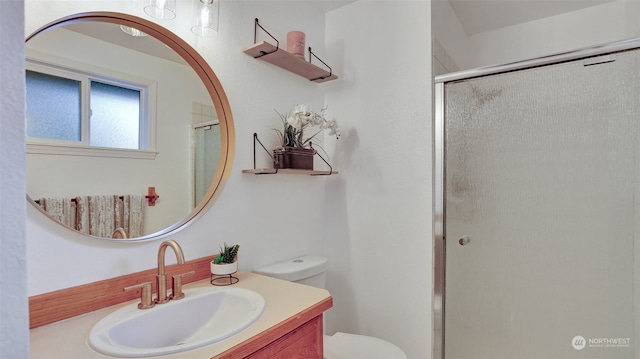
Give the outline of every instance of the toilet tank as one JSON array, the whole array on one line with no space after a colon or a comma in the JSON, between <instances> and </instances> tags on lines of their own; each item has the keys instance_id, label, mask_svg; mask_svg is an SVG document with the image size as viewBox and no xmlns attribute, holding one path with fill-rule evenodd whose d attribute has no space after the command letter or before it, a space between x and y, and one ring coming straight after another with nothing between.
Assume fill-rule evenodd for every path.
<instances>
[{"instance_id":1,"label":"toilet tank","mask_svg":"<svg viewBox=\"0 0 640 359\"><path fill-rule=\"evenodd\" d=\"M260 274L285 280L324 289L326 281L326 272L328 260L324 257L315 255L307 255L271 265L256 270L253 272Z\"/></svg>"}]
</instances>

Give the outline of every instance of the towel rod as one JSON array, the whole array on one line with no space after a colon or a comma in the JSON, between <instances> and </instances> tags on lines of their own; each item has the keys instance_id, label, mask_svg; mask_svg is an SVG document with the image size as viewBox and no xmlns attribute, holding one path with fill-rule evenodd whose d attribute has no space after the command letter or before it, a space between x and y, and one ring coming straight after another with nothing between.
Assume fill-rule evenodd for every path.
<instances>
[{"instance_id":1,"label":"towel rod","mask_svg":"<svg viewBox=\"0 0 640 359\"><path fill-rule=\"evenodd\" d=\"M155 206L155 204L156 200L160 197L155 191L155 187L149 187L148 190L148 194L144 196L147 200L149 206ZM76 199L75 197L70 199L72 203L76 203ZM38 199L34 200L35 203L40 205L40 201L41 200ZM121 200L124 200L124 196L117 197Z\"/></svg>"}]
</instances>

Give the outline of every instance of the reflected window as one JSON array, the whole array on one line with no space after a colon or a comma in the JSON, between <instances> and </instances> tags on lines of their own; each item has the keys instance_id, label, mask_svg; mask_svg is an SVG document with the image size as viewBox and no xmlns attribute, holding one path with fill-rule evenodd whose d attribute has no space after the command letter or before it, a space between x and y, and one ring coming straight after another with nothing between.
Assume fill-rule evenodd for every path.
<instances>
[{"instance_id":1,"label":"reflected window","mask_svg":"<svg viewBox=\"0 0 640 359\"><path fill-rule=\"evenodd\" d=\"M148 89L146 85L134 83L126 79L107 78L99 74L76 72L72 70L27 63L26 79L27 121L27 135L29 143L56 143L75 146L146 150L149 134L145 132L149 127L148 110Z\"/></svg>"},{"instance_id":2,"label":"reflected window","mask_svg":"<svg viewBox=\"0 0 640 359\"><path fill-rule=\"evenodd\" d=\"M81 141L81 110L80 81L27 70L26 82L27 116L27 136L32 137L73 141Z\"/></svg>"},{"instance_id":3,"label":"reflected window","mask_svg":"<svg viewBox=\"0 0 640 359\"><path fill-rule=\"evenodd\" d=\"M92 81L91 86L90 99L91 103L90 130L90 145L95 146L121 148L135 149L139 148L140 120L140 91L113 85Z\"/></svg>"}]
</instances>

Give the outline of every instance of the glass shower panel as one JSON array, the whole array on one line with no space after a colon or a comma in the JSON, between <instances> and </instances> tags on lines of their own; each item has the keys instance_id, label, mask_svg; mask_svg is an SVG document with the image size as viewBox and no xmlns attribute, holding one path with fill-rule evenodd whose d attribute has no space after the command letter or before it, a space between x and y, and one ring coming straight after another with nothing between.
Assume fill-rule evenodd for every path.
<instances>
[{"instance_id":1,"label":"glass shower panel","mask_svg":"<svg viewBox=\"0 0 640 359\"><path fill-rule=\"evenodd\" d=\"M195 128L194 149L194 177L195 181L194 186L194 207L197 206L208 191L210 187L217 169L219 160L221 147L220 130L219 125L207 125Z\"/></svg>"},{"instance_id":2,"label":"glass shower panel","mask_svg":"<svg viewBox=\"0 0 640 359\"><path fill-rule=\"evenodd\" d=\"M634 358L633 284L635 223L634 202L638 194L638 149L639 79L638 52L616 53L616 61L588 66L576 61L449 83L445 85L445 287L444 354L448 359Z\"/></svg>"}]
</instances>

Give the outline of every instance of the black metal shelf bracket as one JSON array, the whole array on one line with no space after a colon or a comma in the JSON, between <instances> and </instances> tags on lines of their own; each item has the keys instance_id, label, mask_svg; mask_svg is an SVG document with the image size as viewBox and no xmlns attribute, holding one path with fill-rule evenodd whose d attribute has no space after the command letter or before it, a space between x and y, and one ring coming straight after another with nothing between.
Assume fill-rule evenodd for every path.
<instances>
[{"instance_id":1,"label":"black metal shelf bracket","mask_svg":"<svg viewBox=\"0 0 640 359\"><path fill-rule=\"evenodd\" d=\"M309 63L312 63L312 58L314 57L319 61L326 67L329 69L329 74L327 75L314 78L310 79L310 81L312 81L321 80L332 76L332 70L330 66L325 63L325 62L312 52L312 48L308 46L309 56Z\"/></svg>"},{"instance_id":2,"label":"black metal shelf bracket","mask_svg":"<svg viewBox=\"0 0 640 359\"><path fill-rule=\"evenodd\" d=\"M254 133L253 136L254 141L253 142L253 166L255 171L257 169L256 164L256 142L260 144L260 145L272 160L274 164L274 172L265 172L255 173L258 174L277 174L278 172L278 162L276 158L269 152L259 139L257 133Z\"/></svg>"},{"instance_id":3,"label":"black metal shelf bracket","mask_svg":"<svg viewBox=\"0 0 640 359\"><path fill-rule=\"evenodd\" d=\"M316 155L321 158L324 163L329 167L329 172L327 173L312 173L309 175L314 176L330 175L333 173L332 168L332 167L325 158L321 155L320 155L318 151L316 151Z\"/></svg>"},{"instance_id":4,"label":"black metal shelf bracket","mask_svg":"<svg viewBox=\"0 0 640 359\"><path fill-rule=\"evenodd\" d=\"M259 19L255 17L254 30L254 44L257 43L257 31L258 27L259 27L276 42L276 49L272 51L268 52L263 51L262 50L260 55L253 57L255 58L259 58L264 56L278 51L279 47L279 41L272 35L263 27L259 24Z\"/></svg>"},{"instance_id":5,"label":"black metal shelf bracket","mask_svg":"<svg viewBox=\"0 0 640 359\"><path fill-rule=\"evenodd\" d=\"M253 133L253 169L257 171L256 156L256 143L258 143L272 160L274 164L273 171L255 172L256 175L269 174L278 174L279 164L277 158L269 151L259 139L257 133ZM326 159L317 151L314 153L323 160L322 161L329 167L328 173L310 173L311 176L320 176L329 175L333 174L332 167Z\"/></svg>"}]
</instances>

